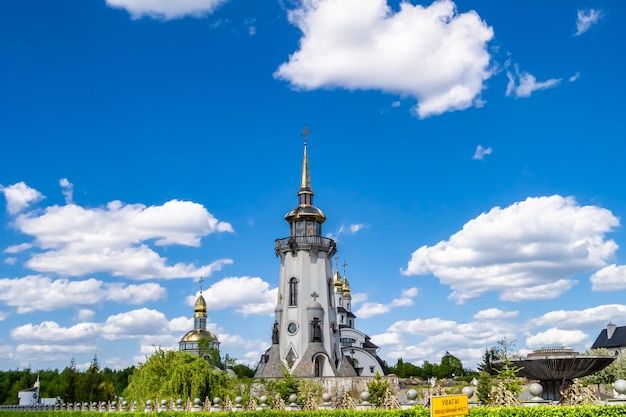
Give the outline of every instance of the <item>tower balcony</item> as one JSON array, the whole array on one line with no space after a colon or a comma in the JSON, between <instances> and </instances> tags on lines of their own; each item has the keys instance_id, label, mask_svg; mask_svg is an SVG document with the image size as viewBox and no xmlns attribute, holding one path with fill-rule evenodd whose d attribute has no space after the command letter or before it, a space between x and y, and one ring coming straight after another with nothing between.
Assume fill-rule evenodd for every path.
<instances>
[{"instance_id":1,"label":"tower balcony","mask_svg":"<svg viewBox=\"0 0 626 417\"><path fill-rule=\"evenodd\" d=\"M291 237L283 238L275 240L275 250L277 254L291 251L293 253L299 250L311 250L328 252L331 257L336 251L336 244L333 239L320 236L293 236Z\"/></svg>"}]
</instances>

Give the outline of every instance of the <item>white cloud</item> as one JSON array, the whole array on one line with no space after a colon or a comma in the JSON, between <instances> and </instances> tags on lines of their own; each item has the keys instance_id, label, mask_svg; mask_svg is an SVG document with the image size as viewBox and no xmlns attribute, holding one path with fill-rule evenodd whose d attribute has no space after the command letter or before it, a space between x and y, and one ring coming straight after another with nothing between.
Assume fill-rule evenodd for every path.
<instances>
[{"instance_id":1,"label":"white cloud","mask_svg":"<svg viewBox=\"0 0 626 417\"><path fill-rule=\"evenodd\" d=\"M91 321L95 317L95 313L93 310L89 309L79 309L78 313L77 314L77 319L80 321Z\"/></svg>"},{"instance_id":2,"label":"white cloud","mask_svg":"<svg viewBox=\"0 0 626 417\"><path fill-rule=\"evenodd\" d=\"M28 207L32 203L39 201L44 197L40 192L30 187L23 182L20 182L7 187L0 186L0 190L4 195L7 201L7 211L11 214L16 214Z\"/></svg>"},{"instance_id":3,"label":"white cloud","mask_svg":"<svg viewBox=\"0 0 626 417\"><path fill-rule=\"evenodd\" d=\"M8 315L7 314L7 313L0 311L0 321L4 321Z\"/></svg>"},{"instance_id":4,"label":"white cloud","mask_svg":"<svg viewBox=\"0 0 626 417\"><path fill-rule=\"evenodd\" d=\"M9 265L13 265L17 262L17 258L15 257L8 257L4 259L4 262Z\"/></svg>"},{"instance_id":5,"label":"white cloud","mask_svg":"<svg viewBox=\"0 0 626 417\"><path fill-rule=\"evenodd\" d=\"M491 147L486 148L482 147L483 146L479 144L477 147L472 159L477 160L482 160L486 154L487 155L488 155L492 153L493 151Z\"/></svg>"},{"instance_id":6,"label":"white cloud","mask_svg":"<svg viewBox=\"0 0 626 417\"><path fill-rule=\"evenodd\" d=\"M594 25L598 22L602 15L601 10L590 9L586 10L577 10L577 20L576 24L577 30L574 36L578 36L584 33L590 29Z\"/></svg>"},{"instance_id":7,"label":"white cloud","mask_svg":"<svg viewBox=\"0 0 626 417\"><path fill-rule=\"evenodd\" d=\"M505 95L508 96L512 95L515 97L530 97L534 91L546 89L557 86L561 82L561 78L553 78L539 83L534 76L527 72L520 72L517 64L514 66L515 72L507 71L507 76L509 80Z\"/></svg>"},{"instance_id":8,"label":"white cloud","mask_svg":"<svg viewBox=\"0 0 626 417\"><path fill-rule=\"evenodd\" d=\"M105 339L112 340L132 338L138 338L144 336L158 335L167 333L169 326L169 322L163 313L156 310L143 308L109 316L101 328L102 335Z\"/></svg>"},{"instance_id":9,"label":"white cloud","mask_svg":"<svg viewBox=\"0 0 626 417\"><path fill-rule=\"evenodd\" d=\"M174 245L199 246L201 237L218 232L233 232L232 226L228 223L219 221L200 204L187 201L172 200L162 205L149 207L139 204L125 204L119 201L112 201L103 208L84 208L76 205L56 206L47 207L43 212L21 214L15 219L14 226L21 232L35 237L34 245L44 251L34 253L26 263L27 267L42 272L54 272L65 275L80 276L101 272L109 273L115 276L125 276L132 279L173 278L208 276L233 261L227 259L219 260L207 265L199 266L192 264L179 263L169 266L163 258L147 245L153 242L158 246Z\"/></svg>"},{"instance_id":10,"label":"white cloud","mask_svg":"<svg viewBox=\"0 0 626 417\"><path fill-rule=\"evenodd\" d=\"M147 302L162 299L166 296L166 289L155 283L148 283L136 285L135 284L127 285L120 283L110 283L104 285L107 292L106 299L109 301L114 301L118 303L142 305Z\"/></svg>"},{"instance_id":11,"label":"white cloud","mask_svg":"<svg viewBox=\"0 0 626 417\"><path fill-rule=\"evenodd\" d=\"M618 291L626 289L626 266L622 265L618 266L614 264L607 266L596 272L590 277L593 291Z\"/></svg>"},{"instance_id":12,"label":"white cloud","mask_svg":"<svg viewBox=\"0 0 626 417\"><path fill-rule=\"evenodd\" d=\"M176 19L188 16L200 18L208 15L213 12L216 8L228 0L106 0L106 4L111 7L124 9L135 19L146 17L162 20Z\"/></svg>"},{"instance_id":13,"label":"white cloud","mask_svg":"<svg viewBox=\"0 0 626 417\"><path fill-rule=\"evenodd\" d=\"M393 300L387 304L377 303L373 302L365 303L355 312L356 316L364 319L389 312L392 308L399 307L406 307L414 304L413 298L417 296L418 292L417 288L410 288L410 289L402 291L401 297Z\"/></svg>"},{"instance_id":14,"label":"white cloud","mask_svg":"<svg viewBox=\"0 0 626 417\"><path fill-rule=\"evenodd\" d=\"M257 277L228 277L214 283L203 294L207 304L207 310L211 311L222 310L228 308L232 308L245 316L250 315L273 315L276 305L278 289L276 288L271 289L269 283ZM199 293L197 293L193 296L189 296L186 300L188 305L194 305Z\"/></svg>"},{"instance_id":15,"label":"white cloud","mask_svg":"<svg viewBox=\"0 0 626 417\"><path fill-rule=\"evenodd\" d=\"M562 330L554 327L542 332L540 332L527 338L526 343L527 347L533 349L537 349L549 347L570 347L581 344L588 341L588 336L580 330Z\"/></svg>"},{"instance_id":16,"label":"white cloud","mask_svg":"<svg viewBox=\"0 0 626 417\"><path fill-rule=\"evenodd\" d=\"M577 71L574 75L570 76L568 80L569 82L573 82L580 78L580 73L578 72Z\"/></svg>"},{"instance_id":17,"label":"white cloud","mask_svg":"<svg viewBox=\"0 0 626 417\"><path fill-rule=\"evenodd\" d=\"M32 244L28 243L23 243L21 244L14 245L7 247L4 251L4 253L13 254L19 253L31 248L32 248Z\"/></svg>"},{"instance_id":18,"label":"white cloud","mask_svg":"<svg viewBox=\"0 0 626 417\"><path fill-rule=\"evenodd\" d=\"M553 326L557 323L560 328L576 330L583 329L596 329L604 327L609 321L619 321L619 318L626 316L626 305L620 304L608 304L582 310L559 310L547 313L539 317L530 320L534 326Z\"/></svg>"},{"instance_id":19,"label":"white cloud","mask_svg":"<svg viewBox=\"0 0 626 417\"><path fill-rule=\"evenodd\" d=\"M98 324L89 322L79 323L68 328L61 327L55 321L45 321L38 325L29 324L23 325L13 329L10 333L12 338L18 341L22 341L31 343L62 342L69 344L71 343L88 342L97 337L100 331L100 327Z\"/></svg>"},{"instance_id":20,"label":"white cloud","mask_svg":"<svg viewBox=\"0 0 626 417\"><path fill-rule=\"evenodd\" d=\"M516 301L554 298L574 285L573 276L604 266L617 249L615 241L605 239L604 235L620 224L619 220L608 210L595 206L579 206L573 198L555 195L548 197L531 197L505 208L496 207L468 222L447 241L442 241L433 246L422 246L413 253L406 269L400 271L405 275L420 275L433 274L444 284L452 288L451 298L462 304L466 299L476 298L489 291L499 292L502 300Z\"/></svg>"},{"instance_id":21,"label":"white cloud","mask_svg":"<svg viewBox=\"0 0 626 417\"><path fill-rule=\"evenodd\" d=\"M0 300L9 306L17 307L17 313L27 313L35 311L49 311L70 308L90 307L105 301L111 301L130 304L142 304L146 302L161 299L165 296L165 289L154 283L149 283L138 285L108 284L92 278L79 281L71 281L67 279L61 279L53 280L48 277L36 275L13 279L0 279Z\"/></svg>"},{"instance_id":22,"label":"white cloud","mask_svg":"<svg viewBox=\"0 0 626 417\"><path fill-rule=\"evenodd\" d=\"M458 357L466 364L470 362L479 362L486 346L494 346L504 338L515 338L510 324L503 319L463 323L437 318L406 320L397 321L387 328L387 332L376 336L375 343L387 346L388 358L402 358L406 360L428 360L432 362L438 362L443 354L447 351ZM408 335L424 337L418 343L412 344L404 337Z\"/></svg>"},{"instance_id":23,"label":"white cloud","mask_svg":"<svg viewBox=\"0 0 626 417\"><path fill-rule=\"evenodd\" d=\"M476 12L457 13L455 4L448 0L437 1L427 7L401 2L399 11L394 12L384 0L303 0L298 8L289 12L288 20L302 31L299 50L292 54L288 62L281 64L274 76L289 81L296 89L311 90L321 88L335 88L377 90L414 97L418 102L414 112L422 118L454 110L462 110L482 102L480 97L484 81L493 76L487 44L493 37L493 31Z\"/></svg>"},{"instance_id":24,"label":"white cloud","mask_svg":"<svg viewBox=\"0 0 626 417\"><path fill-rule=\"evenodd\" d=\"M478 312L473 316L474 320L498 320L504 318L509 318L516 317L520 314L518 311L505 311L495 308L490 308L488 309L482 310Z\"/></svg>"},{"instance_id":25,"label":"white cloud","mask_svg":"<svg viewBox=\"0 0 626 417\"><path fill-rule=\"evenodd\" d=\"M362 229L367 227L366 225L362 224L352 224L349 226L350 232L350 233L355 234Z\"/></svg>"},{"instance_id":26,"label":"white cloud","mask_svg":"<svg viewBox=\"0 0 626 417\"><path fill-rule=\"evenodd\" d=\"M59 183L62 189L62 192L64 196L66 204L73 204L73 185L67 178L64 178L60 179Z\"/></svg>"}]
</instances>

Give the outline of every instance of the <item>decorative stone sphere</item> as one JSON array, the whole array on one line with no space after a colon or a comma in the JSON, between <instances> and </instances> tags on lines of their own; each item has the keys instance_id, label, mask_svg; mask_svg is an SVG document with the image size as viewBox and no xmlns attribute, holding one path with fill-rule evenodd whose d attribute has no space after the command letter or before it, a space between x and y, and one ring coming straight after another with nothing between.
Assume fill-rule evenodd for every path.
<instances>
[{"instance_id":1,"label":"decorative stone sphere","mask_svg":"<svg viewBox=\"0 0 626 417\"><path fill-rule=\"evenodd\" d=\"M414 401L417 399L418 393L415 389L409 389L407 392L407 396L408 400L413 401Z\"/></svg>"},{"instance_id":2,"label":"decorative stone sphere","mask_svg":"<svg viewBox=\"0 0 626 417\"><path fill-rule=\"evenodd\" d=\"M176 401L176 405L179 406L181 406L183 402L183 400L181 399L177 399Z\"/></svg>"},{"instance_id":3,"label":"decorative stone sphere","mask_svg":"<svg viewBox=\"0 0 626 417\"><path fill-rule=\"evenodd\" d=\"M268 397L266 395L262 395L259 399L262 404L266 404L268 400Z\"/></svg>"},{"instance_id":4,"label":"decorative stone sphere","mask_svg":"<svg viewBox=\"0 0 626 417\"><path fill-rule=\"evenodd\" d=\"M613 385L616 392L620 395L625 395L626 393L626 380L623 379L619 379L615 381Z\"/></svg>"},{"instance_id":5,"label":"decorative stone sphere","mask_svg":"<svg viewBox=\"0 0 626 417\"><path fill-rule=\"evenodd\" d=\"M241 404L243 400L244 399L240 396L237 396L235 399L235 403L237 404Z\"/></svg>"},{"instance_id":6,"label":"decorative stone sphere","mask_svg":"<svg viewBox=\"0 0 626 417\"><path fill-rule=\"evenodd\" d=\"M288 399L289 399L290 404L291 403L295 403L297 399L297 395L295 394L291 394Z\"/></svg>"},{"instance_id":7,"label":"decorative stone sphere","mask_svg":"<svg viewBox=\"0 0 626 417\"><path fill-rule=\"evenodd\" d=\"M167 402L166 400L161 400L160 404L163 406L166 406Z\"/></svg>"},{"instance_id":8,"label":"decorative stone sphere","mask_svg":"<svg viewBox=\"0 0 626 417\"><path fill-rule=\"evenodd\" d=\"M534 397L541 397L543 393L543 388L541 384L537 383L532 383L529 388L529 393Z\"/></svg>"},{"instance_id":9,"label":"decorative stone sphere","mask_svg":"<svg viewBox=\"0 0 626 417\"><path fill-rule=\"evenodd\" d=\"M201 400L199 398L195 398L193 402L194 402L194 405L199 406L201 405Z\"/></svg>"},{"instance_id":10,"label":"decorative stone sphere","mask_svg":"<svg viewBox=\"0 0 626 417\"><path fill-rule=\"evenodd\" d=\"M152 400L147 400L146 403L147 406L151 406L152 404Z\"/></svg>"},{"instance_id":11,"label":"decorative stone sphere","mask_svg":"<svg viewBox=\"0 0 626 417\"><path fill-rule=\"evenodd\" d=\"M114 400L111 404L112 407L115 407L117 404L116 400L115 402Z\"/></svg>"},{"instance_id":12,"label":"decorative stone sphere","mask_svg":"<svg viewBox=\"0 0 626 417\"><path fill-rule=\"evenodd\" d=\"M213 400L213 404L215 405L219 405L219 404L221 401L222 400L218 397L215 397Z\"/></svg>"},{"instance_id":13,"label":"decorative stone sphere","mask_svg":"<svg viewBox=\"0 0 626 417\"><path fill-rule=\"evenodd\" d=\"M331 400L331 396L328 392L324 392L322 395L322 400L325 402L329 402Z\"/></svg>"},{"instance_id":14,"label":"decorative stone sphere","mask_svg":"<svg viewBox=\"0 0 626 417\"><path fill-rule=\"evenodd\" d=\"M370 393L367 391L363 391L360 395L361 400L365 402L367 402L368 401L370 397Z\"/></svg>"},{"instance_id":15,"label":"decorative stone sphere","mask_svg":"<svg viewBox=\"0 0 626 417\"><path fill-rule=\"evenodd\" d=\"M467 397L471 397L474 392L474 388L470 386L465 386L464 388L463 386L461 393L467 396Z\"/></svg>"}]
</instances>

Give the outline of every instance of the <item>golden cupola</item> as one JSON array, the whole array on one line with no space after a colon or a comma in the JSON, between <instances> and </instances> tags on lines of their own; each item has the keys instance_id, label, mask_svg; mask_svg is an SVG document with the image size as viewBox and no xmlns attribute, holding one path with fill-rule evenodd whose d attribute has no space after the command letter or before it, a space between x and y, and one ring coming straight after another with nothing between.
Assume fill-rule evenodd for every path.
<instances>
[{"instance_id":1,"label":"golden cupola","mask_svg":"<svg viewBox=\"0 0 626 417\"><path fill-rule=\"evenodd\" d=\"M194 305L194 328L186 333L179 342L179 350L200 354L200 349L199 342L202 340L207 340L207 347L211 348L218 349L220 343L216 335L210 331L206 329L207 315L207 303L200 290L200 293Z\"/></svg>"},{"instance_id":2,"label":"golden cupola","mask_svg":"<svg viewBox=\"0 0 626 417\"><path fill-rule=\"evenodd\" d=\"M343 290L343 280L341 276L338 271L335 271L334 276L333 274L333 279L335 290L335 292L342 292Z\"/></svg>"},{"instance_id":3,"label":"golden cupola","mask_svg":"<svg viewBox=\"0 0 626 417\"><path fill-rule=\"evenodd\" d=\"M342 288L344 298L351 298L349 281L348 283L347 277L344 276L344 278Z\"/></svg>"}]
</instances>

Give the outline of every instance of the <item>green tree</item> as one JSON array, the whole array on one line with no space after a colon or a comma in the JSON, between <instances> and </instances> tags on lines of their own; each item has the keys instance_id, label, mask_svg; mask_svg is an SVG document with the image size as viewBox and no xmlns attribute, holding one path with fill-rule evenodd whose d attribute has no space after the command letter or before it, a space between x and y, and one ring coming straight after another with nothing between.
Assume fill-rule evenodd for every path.
<instances>
[{"instance_id":1,"label":"green tree","mask_svg":"<svg viewBox=\"0 0 626 417\"><path fill-rule=\"evenodd\" d=\"M476 388L476 395L480 403L484 405L489 404L491 391L494 385L492 381L492 377L487 371L481 371L478 377L478 384Z\"/></svg>"},{"instance_id":2,"label":"green tree","mask_svg":"<svg viewBox=\"0 0 626 417\"><path fill-rule=\"evenodd\" d=\"M268 389L272 392L278 394L284 401L288 401L289 396L293 394L300 395L300 386L298 382L294 376L285 369L283 371L283 378L276 380L271 380L268 384Z\"/></svg>"},{"instance_id":3,"label":"green tree","mask_svg":"<svg viewBox=\"0 0 626 417\"><path fill-rule=\"evenodd\" d=\"M387 380L383 380L380 374L377 372L372 380L367 385L370 396L369 402L375 405L378 405L382 399L385 393L389 388L389 383Z\"/></svg>"},{"instance_id":4,"label":"green tree","mask_svg":"<svg viewBox=\"0 0 626 417\"><path fill-rule=\"evenodd\" d=\"M499 341L496 350L500 359L496 377L501 380L507 390L514 394L520 394L522 383L517 374L521 368L514 366L511 360L512 355L511 351L515 345L515 339L509 341L506 338L501 341Z\"/></svg>"},{"instance_id":5,"label":"green tree","mask_svg":"<svg viewBox=\"0 0 626 417\"><path fill-rule=\"evenodd\" d=\"M618 355L612 363L603 369L591 375L586 376L582 378L583 383L588 384L610 384L614 382L618 379L626 379L626 355ZM607 349L602 348L600 349L592 349L583 353L583 355L597 355L612 356L615 354Z\"/></svg>"},{"instance_id":6,"label":"green tree","mask_svg":"<svg viewBox=\"0 0 626 417\"><path fill-rule=\"evenodd\" d=\"M255 370L243 364L235 364L231 366L228 367L237 375L238 378L253 378L255 374Z\"/></svg>"},{"instance_id":7,"label":"green tree","mask_svg":"<svg viewBox=\"0 0 626 417\"><path fill-rule=\"evenodd\" d=\"M167 351L157 348L154 354L147 358L146 362L137 366L129 379L129 384L123 394L124 397L133 400L144 400L156 398L167 399L203 398L207 397L212 398L216 396L223 397L231 391L229 378L225 372L213 369L209 363L196 355L180 351Z\"/></svg>"},{"instance_id":8,"label":"green tree","mask_svg":"<svg viewBox=\"0 0 626 417\"><path fill-rule=\"evenodd\" d=\"M84 402L86 401L90 402L108 400L101 395L99 387L102 382L102 376L100 373L100 368L97 356L95 354L90 365L86 372L79 374L78 382L76 392L76 400Z\"/></svg>"},{"instance_id":9,"label":"green tree","mask_svg":"<svg viewBox=\"0 0 626 417\"><path fill-rule=\"evenodd\" d=\"M219 350L211 346L212 342L208 339L199 339L198 344L199 356L208 361L210 365L214 366L220 369L224 369L225 368L224 364L221 359Z\"/></svg>"},{"instance_id":10,"label":"green tree","mask_svg":"<svg viewBox=\"0 0 626 417\"><path fill-rule=\"evenodd\" d=\"M464 369L461 360L454 356L447 351L442 358L441 363L439 367L439 378L451 378L464 375Z\"/></svg>"},{"instance_id":11,"label":"green tree","mask_svg":"<svg viewBox=\"0 0 626 417\"><path fill-rule=\"evenodd\" d=\"M494 363L500 359L496 348L493 347L488 349L486 347L482 360L481 364L479 364L477 368L479 372L486 372L491 375L497 375L497 368Z\"/></svg>"}]
</instances>

